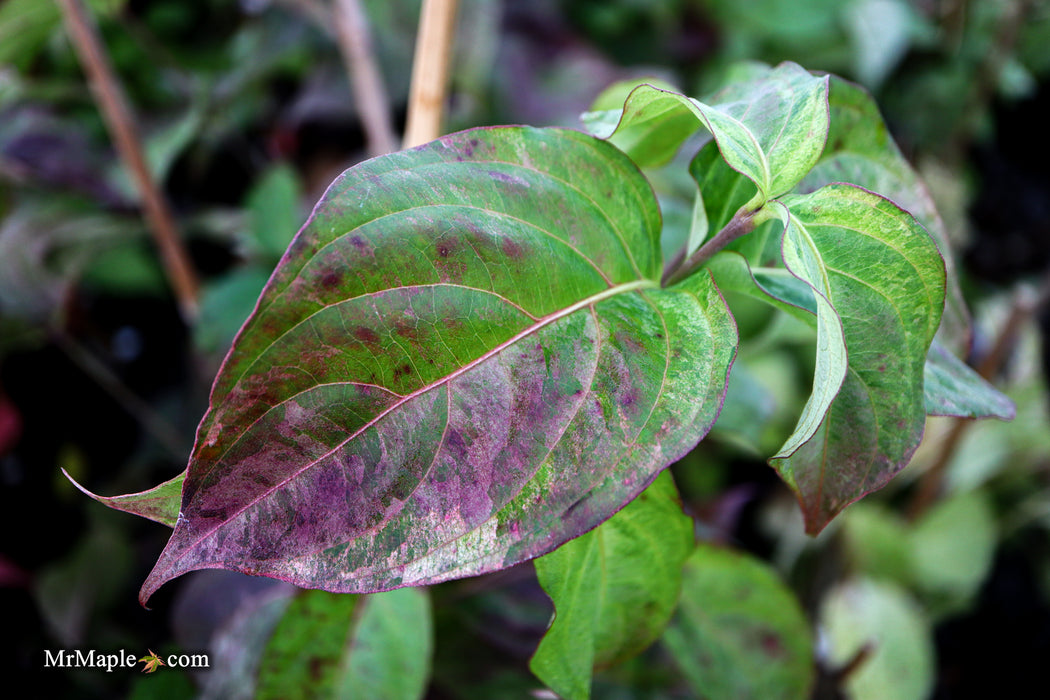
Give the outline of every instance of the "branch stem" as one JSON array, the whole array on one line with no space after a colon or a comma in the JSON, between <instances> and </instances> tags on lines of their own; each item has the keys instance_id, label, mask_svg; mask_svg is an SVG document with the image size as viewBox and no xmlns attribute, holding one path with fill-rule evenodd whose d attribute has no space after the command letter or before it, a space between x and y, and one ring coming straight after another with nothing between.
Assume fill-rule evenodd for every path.
<instances>
[{"instance_id":1,"label":"branch stem","mask_svg":"<svg viewBox=\"0 0 1050 700\"><path fill-rule=\"evenodd\" d=\"M675 284L690 275L705 264L717 253L726 247L729 243L754 230L761 221L755 219L757 214L764 210L760 209L744 213L739 212L728 222L724 228L698 248L695 252L682 262L684 251L677 256L668 267L663 276L662 285L666 287Z\"/></svg>"},{"instance_id":2,"label":"branch stem","mask_svg":"<svg viewBox=\"0 0 1050 700\"><path fill-rule=\"evenodd\" d=\"M431 141L440 135L448 84L449 66L456 14L457 0L423 0L414 58L404 144L405 149Z\"/></svg>"},{"instance_id":3,"label":"branch stem","mask_svg":"<svg viewBox=\"0 0 1050 700\"><path fill-rule=\"evenodd\" d=\"M337 39L347 68L358 111L366 136L370 156L377 156L397 150L397 140L391 121L390 100L375 58L370 28L360 0L336 0L334 8L334 21Z\"/></svg>"},{"instance_id":4,"label":"branch stem","mask_svg":"<svg viewBox=\"0 0 1050 700\"><path fill-rule=\"evenodd\" d=\"M179 236L172 211L153 180L146 162L142 145L125 95L110 64L93 21L80 0L58 0L71 41L86 74L95 100L100 109L121 161L130 172L142 198L145 217L160 253L163 265L184 319L188 322L195 320L198 314L199 281L188 254Z\"/></svg>"}]
</instances>

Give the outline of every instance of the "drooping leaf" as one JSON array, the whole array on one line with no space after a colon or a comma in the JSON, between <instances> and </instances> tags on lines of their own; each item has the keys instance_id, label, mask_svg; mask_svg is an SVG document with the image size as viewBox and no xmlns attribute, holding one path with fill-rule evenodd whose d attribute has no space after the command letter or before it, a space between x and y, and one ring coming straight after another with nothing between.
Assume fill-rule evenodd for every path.
<instances>
[{"instance_id":1,"label":"drooping leaf","mask_svg":"<svg viewBox=\"0 0 1050 700\"><path fill-rule=\"evenodd\" d=\"M340 698L364 700L394 698L406 700L422 697L426 687L432 646L429 602L425 592L415 587L366 596L328 594L322 591L304 591L293 600L274 630L261 658L255 697L287 699Z\"/></svg>"},{"instance_id":2,"label":"drooping leaf","mask_svg":"<svg viewBox=\"0 0 1050 700\"><path fill-rule=\"evenodd\" d=\"M636 499L604 524L535 561L539 581L555 605L556 616L529 664L532 671L562 698L590 698L592 671L617 664L645 649L662 633L678 600L683 565L693 548L693 521L683 513L677 491L669 473L662 474Z\"/></svg>"},{"instance_id":3,"label":"drooping leaf","mask_svg":"<svg viewBox=\"0 0 1050 700\"><path fill-rule=\"evenodd\" d=\"M947 270L946 308L942 318L941 338L955 354L965 353L968 348L970 333L970 320L955 271L947 229L926 186L894 142L874 100L864 88L832 75L829 94L830 124L827 146L820 159L798 185L797 192L808 193L835 182L848 182L880 194L896 203L915 217L933 237L944 259Z\"/></svg>"},{"instance_id":4,"label":"drooping leaf","mask_svg":"<svg viewBox=\"0 0 1050 700\"><path fill-rule=\"evenodd\" d=\"M754 208L791 190L814 165L824 148L828 127L827 77L814 77L795 63L783 63L751 81L736 82L710 98L708 104L675 92L642 85L633 91L624 105L622 115L615 128L610 128L610 114L585 115L584 120L598 137L609 139L642 166L653 166L666 163L685 139L695 131L686 129L686 115L691 115L712 134L724 159L730 166L750 179L758 189Z\"/></svg>"},{"instance_id":5,"label":"drooping leaf","mask_svg":"<svg viewBox=\"0 0 1050 700\"><path fill-rule=\"evenodd\" d=\"M845 691L856 700L923 700L928 697L933 683L934 653L931 630L919 606L904 589L887 581L876 581L872 579L855 579L840 584L831 590L824 600L820 614L822 634L827 644L829 662L838 668L850 662L866 647L868 656L845 680Z\"/></svg>"},{"instance_id":6,"label":"drooping leaf","mask_svg":"<svg viewBox=\"0 0 1050 700\"><path fill-rule=\"evenodd\" d=\"M924 402L928 415L1013 420L1016 415L1016 408L1013 401L986 381L971 368L952 354L935 338L931 344L924 368ZM816 328L816 306L812 290L802 281L780 268L750 267L742 255L727 251L715 256L708 265L720 289L742 293L763 301L811 325Z\"/></svg>"},{"instance_id":7,"label":"drooping leaf","mask_svg":"<svg viewBox=\"0 0 1050 700\"><path fill-rule=\"evenodd\" d=\"M601 523L642 491L664 467L690 450L714 423L735 349L736 329L716 288L704 273L660 290L659 213L651 189L634 164L613 146L579 133L555 129L503 128L469 130L415 149L368 161L339 177L294 240L219 371L186 476L180 522L140 594L143 601L166 580L196 568L227 568L335 591L374 591L483 573L541 555Z\"/></svg>"},{"instance_id":8,"label":"drooping leaf","mask_svg":"<svg viewBox=\"0 0 1050 700\"><path fill-rule=\"evenodd\" d=\"M784 450L770 461L795 492L803 508L808 531L817 532L849 503L882 486L906 465L921 438L925 423L924 362L940 320L944 291L944 264L933 242L922 227L909 214L881 196L847 185L830 185L810 195L785 197L784 202L809 235L826 271L830 291L827 298L842 323L848 357L848 371L817 431L789 454Z\"/></svg>"},{"instance_id":9,"label":"drooping leaf","mask_svg":"<svg viewBox=\"0 0 1050 700\"><path fill-rule=\"evenodd\" d=\"M1010 399L996 389L971 368L953 355L936 340L931 345L925 368L925 398L927 414L934 415L979 418L994 417L1011 421L1016 415L1016 407Z\"/></svg>"},{"instance_id":10,"label":"drooping leaf","mask_svg":"<svg viewBox=\"0 0 1050 700\"><path fill-rule=\"evenodd\" d=\"M815 434L839 391L847 370L847 350L844 335L844 325L839 316L839 309L832 302L831 274L821 249L806 225L783 204L778 202L770 204L784 223L782 254L786 269L810 288L817 321L817 349L812 392L804 407L795 429L771 460L778 460L792 455Z\"/></svg>"},{"instance_id":11,"label":"drooping leaf","mask_svg":"<svg viewBox=\"0 0 1050 700\"><path fill-rule=\"evenodd\" d=\"M797 599L768 566L754 558L702 543L688 560L684 569L681 600L676 614L662 639L697 696L712 699L792 700L806 698L814 677L812 635Z\"/></svg>"},{"instance_id":12,"label":"drooping leaf","mask_svg":"<svg viewBox=\"0 0 1050 700\"><path fill-rule=\"evenodd\" d=\"M141 516L172 528L174 528L178 517L185 472L148 490L136 493L110 497L99 496L89 491L78 483L63 469L63 473L76 488L93 499L113 509Z\"/></svg>"}]
</instances>

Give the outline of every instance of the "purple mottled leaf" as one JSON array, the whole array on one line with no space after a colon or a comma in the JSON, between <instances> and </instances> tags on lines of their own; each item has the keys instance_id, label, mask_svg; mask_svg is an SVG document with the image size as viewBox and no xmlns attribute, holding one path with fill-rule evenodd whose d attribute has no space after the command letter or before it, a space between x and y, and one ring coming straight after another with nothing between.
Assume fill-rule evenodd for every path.
<instances>
[{"instance_id":1,"label":"purple mottled leaf","mask_svg":"<svg viewBox=\"0 0 1050 700\"><path fill-rule=\"evenodd\" d=\"M185 478L179 523L140 595L143 602L165 581L193 569L224 568L283 579L299 585L343 592L369 592L483 573L538 556L605 521L701 439L716 418L736 344L735 325L707 273L660 289L659 209L648 183L629 159L609 144L576 132L555 129L499 128L468 131L358 165L337 179L291 244L218 374Z\"/></svg>"}]
</instances>

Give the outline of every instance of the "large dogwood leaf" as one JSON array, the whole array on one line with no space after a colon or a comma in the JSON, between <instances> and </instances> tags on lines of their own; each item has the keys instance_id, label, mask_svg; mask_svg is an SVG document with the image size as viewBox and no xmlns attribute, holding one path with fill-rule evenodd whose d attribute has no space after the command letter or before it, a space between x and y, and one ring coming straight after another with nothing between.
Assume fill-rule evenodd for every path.
<instances>
[{"instance_id":1,"label":"large dogwood leaf","mask_svg":"<svg viewBox=\"0 0 1050 700\"><path fill-rule=\"evenodd\" d=\"M783 201L820 255L820 266L828 281L828 302L840 319L848 355L848 371L817 430L801 445L786 446L771 462L802 503L808 532L817 532L845 506L883 485L906 465L922 437L925 421L924 368L928 351L938 327L944 302L945 268L934 242L913 217L885 198L849 185L831 185L809 195L785 197ZM823 393L820 374L815 377L814 393ZM785 235L785 259L789 243Z\"/></svg>"},{"instance_id":2,"label":"large dogwood leaf","mask_svg":"<svg viewBox=\"0 0 1050 700\"><path fill-rule=\"evenodd\" d=\"M669 289L660 289L660 218L654 194L636 166L613 146L578 132L517 127L473 130L361 164L337 179L290 246L220 369L185 477L180 521L139 596L143 602L165 581L196 568L227 568L340 592L369 592L483 573L546 553L601 523L642 491L663 468L695 446L716 418L736 344L735 325L708 274L698 274Z\"/></svg>"}]
</instances>

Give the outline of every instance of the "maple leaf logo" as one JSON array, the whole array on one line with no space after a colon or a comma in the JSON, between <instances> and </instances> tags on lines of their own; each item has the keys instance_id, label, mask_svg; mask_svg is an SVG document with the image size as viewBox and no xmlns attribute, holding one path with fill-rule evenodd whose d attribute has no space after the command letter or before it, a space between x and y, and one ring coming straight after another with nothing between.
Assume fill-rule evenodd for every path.
<instances>
[{"instance_id":1,"label":"maple leaf logo","mask_svg":"<svg viewBox=\"0 0 1050 700\"><path fill-rule=\"evenodd\" d=\"M165 665L152 649L149 649L149 655L139 659L140 662L144 662L145 666L142 673L152 673L156 671L159 666L163 666Z\"/></svg>"}]
</instances>

